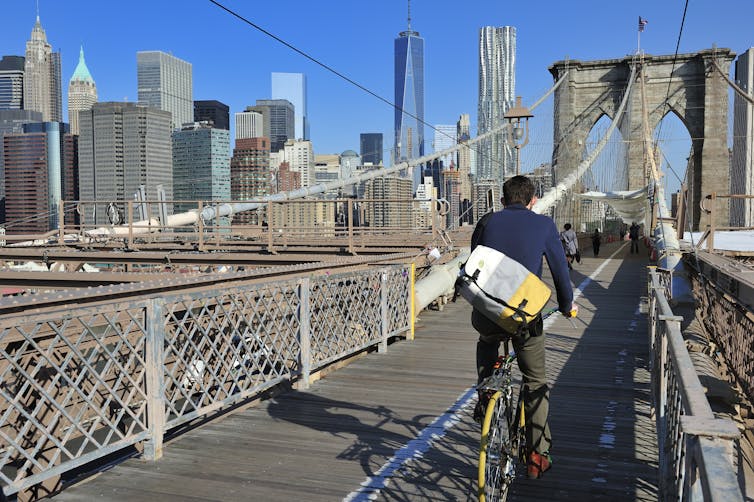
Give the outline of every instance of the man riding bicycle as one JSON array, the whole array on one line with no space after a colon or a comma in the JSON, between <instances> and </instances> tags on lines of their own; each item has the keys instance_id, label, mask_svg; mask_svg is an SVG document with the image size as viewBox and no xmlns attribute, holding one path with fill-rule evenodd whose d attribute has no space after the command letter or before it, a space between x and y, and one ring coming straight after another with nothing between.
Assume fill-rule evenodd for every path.
<instances>
[{"instance_id":1,"label":"man riding bicycle","mask_svg":"<svg viewBox=\"0 0 754 502\"><path fill-rule=\"evenodd\" d=\"M567 264L556 225L551 218L534 213L531 208L536 201L534 184L526 176L514 176L503 184L503 210L485 215L478 223L473 233L471 245L472 250L478 245L483 245L497 250L519 262L531 272L541 278L543 254L546 259L554 280L559 311L567 317L571 317L573 294ZM545 369L545 349L541 314L515 333L508 332L474 308L471 319L472 325L479 334L476 356L479 383L492 374L501 341L510 339L517 354L517 362L523 377L523 398L528 419L526 424L527 470L529 478L539 478L551 465L550 455L551 437L548 423L549 395ZM481 422L489 396L480 395L474 414L474 419Z\"/></svg>"}]
</instances>

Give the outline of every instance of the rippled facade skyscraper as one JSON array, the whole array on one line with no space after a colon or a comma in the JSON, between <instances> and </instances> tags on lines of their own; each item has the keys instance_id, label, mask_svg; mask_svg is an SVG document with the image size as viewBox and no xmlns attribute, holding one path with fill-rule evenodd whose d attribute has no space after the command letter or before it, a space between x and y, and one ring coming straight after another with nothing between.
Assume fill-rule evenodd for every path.
<instances>
[{"instance_id":1,"label":"rippled facade skyscraper","mask_svg":"<svg viewBox=\"0 0 754 502\"><path fill-rule=\"evenodd\" d=\"M394 163L416 158L423 156L425 151L424 138L424 41L417 32L411 30L410 19L410 14L408 20L408 30L399 33L399 37L395 39L394 46L395 76L395 102L396 106L394 126L395 138L393 159ZM414 169L414 189L418 187L420 169Z\"/></svg>"},{"instance_id":2,"label":"rippled facade skyscraper","mask_svg":"<svg viewBox=\"0 0 754 502\"><path fill-rule=\"evenodd\" d=\"M506 112L514 104L515 88L516 30L513 26L489 27L480 28L479 35L479 89L478 112L478 135L483 134L502 124ZM514 173L515 167L512 149L502 132L480 142L477 158L477 178L502 181Z\"/></svg>"}]
</instances>

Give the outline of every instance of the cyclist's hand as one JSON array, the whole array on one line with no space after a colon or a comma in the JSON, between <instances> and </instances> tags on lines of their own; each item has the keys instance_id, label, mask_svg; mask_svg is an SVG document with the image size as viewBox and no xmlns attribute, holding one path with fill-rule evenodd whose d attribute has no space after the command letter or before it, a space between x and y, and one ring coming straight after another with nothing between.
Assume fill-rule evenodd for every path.
<instances>
[{"instance_id":1,"label":"cyclist's hand","mask_svg":"<svg viewBox=\"0 0 754 502\"><path fill-rule=\"evenodd\" d=\"M577 317L578 311L578 306L574 304L572 304L571 308L572 309L566 312L562 312L563 316L567 318L572 318Z\"/></svg>"}]
</instances>

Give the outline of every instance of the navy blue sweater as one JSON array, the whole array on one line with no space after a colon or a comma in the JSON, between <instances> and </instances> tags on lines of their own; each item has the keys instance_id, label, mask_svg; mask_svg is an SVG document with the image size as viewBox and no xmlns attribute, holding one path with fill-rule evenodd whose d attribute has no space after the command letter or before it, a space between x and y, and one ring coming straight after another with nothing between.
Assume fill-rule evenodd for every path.
<instances>
[{"instance_id":1,"label":"navy blue sweater","mask_svg":"<svg viewBox=\"0 0 754 502\"><path fill-rule=\"evenodd\" d=\"M480 244L497 250L516 260L541 279L542 272L542 256L545 256L554 280L559 311L566 313L572 308L573 293L565 255L555 223L551 218L533 212L520 204L513 204L486 217L486 223L482 229L478 224L472 239L472 249Z\"/></svg>"}]
</instances>

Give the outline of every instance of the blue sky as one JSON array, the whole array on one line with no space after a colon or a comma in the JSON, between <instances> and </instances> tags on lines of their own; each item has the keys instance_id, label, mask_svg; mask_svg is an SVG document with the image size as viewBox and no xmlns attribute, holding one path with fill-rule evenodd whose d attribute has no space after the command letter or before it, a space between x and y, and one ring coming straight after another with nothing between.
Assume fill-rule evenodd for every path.
<instances>
[{"instance_id":1,"label":"blue sky","mask_svg":"<svg viewBox=\"0 0 754 502\"><path fill-rule=\"evenodd\" d=\"M62 52L64 95L78 58L79 45L83 43L88 67L97 85L100 100L136 100L136 52L140 50L164 50L193 64L194 99L217 99L229 105L233 113L262 98L270 98L270 72L302 72L307 75L311 136L317 153L337 153L347 149L358 150L360 132L384 132L386 149L391 146L393 111L389 106L356 88L233 17L207 0L130 0L126 3L97 0L39 0L40 19L54 50ZM544 93L553 83L547 66L566 57L585 60L619 58L636 51L638 15L650 21L642 37L642 47L649 54L673 54L684 6L684 0L615 0L531 1L475 0L468 2L444 0L412 0L412 27L425 39L425 120L431 124L453 124L461 113L471 113L473 130L476 124L478 53L478 29L485 25L514 25L517 29L518 58L516 91L527 105ZM224 0L223 4L389 100L393 100L393 39L407 26L406 0L383 0L368 2L353 0L279 0L275 2ZM716 45L740 52L754 44L754 0L690 1L679 52L692 52ZM0 34L0 54L23 55L35 18L35 0L4 0Z\"/></svg>"}]
</instances>

